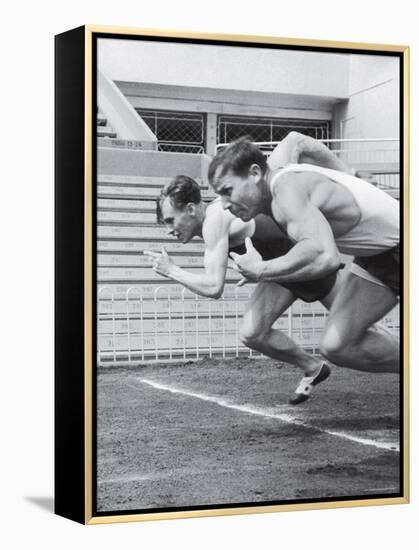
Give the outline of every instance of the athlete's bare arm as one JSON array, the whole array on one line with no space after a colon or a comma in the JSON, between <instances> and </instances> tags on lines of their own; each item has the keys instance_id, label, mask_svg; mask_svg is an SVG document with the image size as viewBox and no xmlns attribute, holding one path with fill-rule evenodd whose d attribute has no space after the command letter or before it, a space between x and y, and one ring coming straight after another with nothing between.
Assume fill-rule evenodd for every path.
<instances>
[{"instance_id":1,"label":"athlete's bare arm","mask_svg":"<svg viewBox=\"0 0 419 550\"><path fill-rule=\"evenodd\" d=\"M318 140L294 131L292 131L279 143L270 156L268 160L268 164L271 170L275 170L288 164L305 163L313 164L327 168L349 173L352 173L349 167L344 164L328 147Z\"/></svg>"},{"instance_id":2,"label":"athlete's bare arm","mask_svg":"<svg viewBox=\"0 0 419 550\"><path fill-rule=\"evenodd\" d=\"M230 226L235 218L230 213L225 211L221 208L208 208L203 227L203 238L205 243L204 262L204 273L196 274L186 270L176 265L164 250L161 254L150 251L143 252L153 259L154 270L160 274L180 283L187 288L199 295L216 299L222 295L224 287L228 258L229 236Z\"/></svg>"},{"instance_id":3,"label":"athlete's bare arm","mask_svg":"<svg viewBox=\"0 0 419 550\"><path fill-rule=\"evenodd\" d=\"M248 249L248 253L242 256L234 255L234 259L244 277L249 280L264 281L291 282L309 280L319 278L337 269L341 263L330 225L319 209L310 201L304 181L309 176L305 174L285 174L273 187L272 213L276 221L285 227L289 236L296 244L286 255L267 261L258 260L253 250Z\"/></svg>"}]
</instances>

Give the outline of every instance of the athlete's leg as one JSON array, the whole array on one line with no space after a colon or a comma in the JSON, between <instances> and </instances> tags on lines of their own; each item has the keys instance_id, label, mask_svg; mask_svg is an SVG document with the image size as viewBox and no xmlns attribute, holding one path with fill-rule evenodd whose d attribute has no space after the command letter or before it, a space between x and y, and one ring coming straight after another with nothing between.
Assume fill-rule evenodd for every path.
<instances>
[{"instance_id":1,"label":"athlete's leg","mask_svg":"<svg viewBox=\"0 0 419 550\"><path fill-rule=\"evenodd\" d=\"M397 339L388 331L382 327L374 324L393 308L398 301L390 289L367 280L350 272L346 274L345 279L335 298L331 307L321 344L321 350L324 356L338 365L363 371L374 372L399 372L399 344Z\"/></svg>"},{"instance_id":2,"label":"athlete's leg","mask_svg":"<svg viewBox=\"0 0 419 550\"><path fill-rule=\"evenodd\" d=\"M322 361L307 353L283 332L272 327L274 323L288 308L295 300L294 295L288 290L276 283L266 282L258 284L250 299L244 314L240 334L242 342L247 346L271 357L300 367L308 377L321 367Z\"/></svg>"}]
</instances>

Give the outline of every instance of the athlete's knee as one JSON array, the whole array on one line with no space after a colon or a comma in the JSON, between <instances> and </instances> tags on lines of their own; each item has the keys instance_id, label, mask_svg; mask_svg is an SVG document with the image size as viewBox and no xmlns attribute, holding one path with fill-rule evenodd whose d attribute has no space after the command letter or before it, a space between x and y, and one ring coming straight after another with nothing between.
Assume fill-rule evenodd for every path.
<instances>
[{"instance_id":1,"label":"athlete's knee","mask_svg":"<svg viewBox=\"0 0 419 550\"><path fill-rule=\"evenodd\" d=\"M337 330L332 328L325 331L321 340L320 345L320 351L322 355L330 361L337 364L341 363L347 354L347 349L348 343L341 336Z\"/></svg>"},{"instance_id":2,"label":"athlete's knee","mask_svg":"<svg viewBox=\"0 0 419 550\"><path fill-rule=\"evenodd\" d=\"M264 332L259 329L255 326L249 323L243 323L240 330L240 339L243 344L248 347L254 349L258 349L262 343L264 338Z\"/></svg>"}]
</instances>

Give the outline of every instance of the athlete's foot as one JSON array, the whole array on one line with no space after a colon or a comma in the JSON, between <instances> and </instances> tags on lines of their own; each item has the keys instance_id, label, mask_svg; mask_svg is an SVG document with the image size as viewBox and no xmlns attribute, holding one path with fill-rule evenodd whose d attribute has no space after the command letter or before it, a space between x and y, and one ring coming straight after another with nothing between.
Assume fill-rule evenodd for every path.
<instances>
[{"instance_id":1,"label":"athlete's foot","mask_svg":"<svg viewBox=\"0 0 419 550\"><path fill-rule=\"evenodd\" d=\"M295 405L302 403L309 399L313 390L314 386L327 379L331 373L330 369L326 363L323 363L316 373L311 376L303 377L295 391L293 397L289 399L290 404Z\"/></svg>"}]
</instances>

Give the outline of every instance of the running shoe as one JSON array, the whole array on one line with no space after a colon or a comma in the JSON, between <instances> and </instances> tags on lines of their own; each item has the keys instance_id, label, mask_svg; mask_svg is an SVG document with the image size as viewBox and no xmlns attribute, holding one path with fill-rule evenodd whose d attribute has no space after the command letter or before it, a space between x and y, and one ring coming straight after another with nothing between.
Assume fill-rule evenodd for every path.
<instances>
[{"instance_id":1,"label":"running shoe","mask_svg":"<svg viewBox=\"0 0 419 550\"><path fill-rule=\"evenodd\" d=\"M295 391L294 396L289 400L290 404L295 405L302 403L309 399L314 388L317 385L329 377L331 371L327 364L323 363L318 372L318 373L312 376L304 377L302 379Z\"/></svg>"}]
</instances>

